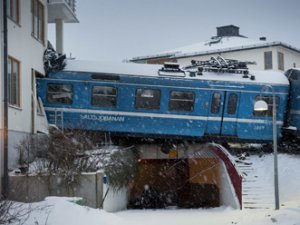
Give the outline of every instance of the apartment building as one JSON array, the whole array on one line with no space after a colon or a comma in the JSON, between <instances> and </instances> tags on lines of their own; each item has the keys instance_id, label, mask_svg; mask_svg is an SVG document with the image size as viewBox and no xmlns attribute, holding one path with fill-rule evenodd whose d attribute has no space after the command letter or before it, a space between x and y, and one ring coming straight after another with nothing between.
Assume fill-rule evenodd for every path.
<instances>
[{"instance_id":1,"label":"apartment building","mask_svg":"<svg viewBox=\"0 0 300 225\"><path fill-rule=\"evenodd\" d=\"M76 0L1 0L1 32L6 19L7 26L7 32L2 32L1 41L1 70L0 95L1 103L0 118L1 142L0 140L1 159L0 167L1 177L4 177L4 161L8 159L8 169L14 168L17 164L19 155L17 147L22 140L28 136L35 136L41 133L48 134L48 126L46 117L43 111L42 104L37 97L36 90L36 83L35 78L39 76L45 76L43 61L43 55L47 45L47 29L48 23L56 23L57 40L56 41L60 49L60 53L63 53L63 27L64 23L77 23L78 21L75 13L76 5ZM5 55L4 48L4 35L7 35L7 55ZM5 116L8 120L7 133L7 140L4 135L5 129ZM4 78L5 66L7 66L7 80L5 85ZM3 157L6 145L7 146L8 158ZM4 17L4 4L6 4L6 10L7 18ZM3 95L6 88L7 100ZM7 106L7 117L4 113ZM3 64L6 57L7 65Z\"/></svg>"}]
</instances>

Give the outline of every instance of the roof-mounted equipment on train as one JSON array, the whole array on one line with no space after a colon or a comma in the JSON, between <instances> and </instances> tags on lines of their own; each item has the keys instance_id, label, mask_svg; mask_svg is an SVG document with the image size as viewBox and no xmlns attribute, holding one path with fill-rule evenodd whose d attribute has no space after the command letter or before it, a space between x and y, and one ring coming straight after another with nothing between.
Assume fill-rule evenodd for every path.
<instances>
[{"instance_id":1,"label":"roof-mounted equipment on train","mask_svg":"<svg viewBox=\"0 0 300 225\"><path fill-rule=\"evenodd\" d=\"M157 71L160 76L172 76L181 77L185 77L185 71L181 69L179 64L170 62L165 62L163 67Z\"/></svg>"},{"instance_id":2,"label":"roof-mounted equipment on train","mask_svg":"<svg viewBox=\"0 0 300 225\"><path fill-rule=\"evenodd\" d=\"M229 59L225 59L220 56L216 56L218 57L211 57L211 59L210 60L202 61L191 60L191 65L187 66L183 68L185 70L197 68L197 75L202 75L202 71L208 72L231 73L244 74L244 77L247 78L249 73L247 65L253 64L257 64L255 62L245 61L241 61ZM252 77L251 79L256 79Z\"/></svg>"}]
</instances>

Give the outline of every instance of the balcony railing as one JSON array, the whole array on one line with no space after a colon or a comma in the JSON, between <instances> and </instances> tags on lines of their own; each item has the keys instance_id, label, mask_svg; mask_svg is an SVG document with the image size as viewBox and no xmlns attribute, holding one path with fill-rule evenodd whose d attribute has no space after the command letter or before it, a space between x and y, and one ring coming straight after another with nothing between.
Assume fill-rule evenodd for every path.
<instances>
[{"instance_id":1,"label":"balcony railing","mask_svg":"<svg viewBox=\"0 0 300 225\"><path fill-rule=\"evenodd\" d=\"M48 4L48 22L51 23L55 23L56 19L62 19L67 23L75 23L79 22L76 15L76 0L47 0Z\"/></svg>"},{"instance_id":2,"label":"balcony railing","mask_svg":"<svg viewBox=\"0 0 300 225\"><path fill-rule=\"evenodd\" d=\"M70 8L73 12L75 15L76 9L76 0L48 0L48 3L60 3L65 2Z\"/></svg>"},{"instance_id":3,"label":"balcony railing","mask_svg":"<svg viewBox=\"0 0 300 225\"><path fill-rule=\"evenodd\" d=\"M76 11L76 0L65 0L65 1L70 7L75 14Z\"/></svg>"}]
</instances>

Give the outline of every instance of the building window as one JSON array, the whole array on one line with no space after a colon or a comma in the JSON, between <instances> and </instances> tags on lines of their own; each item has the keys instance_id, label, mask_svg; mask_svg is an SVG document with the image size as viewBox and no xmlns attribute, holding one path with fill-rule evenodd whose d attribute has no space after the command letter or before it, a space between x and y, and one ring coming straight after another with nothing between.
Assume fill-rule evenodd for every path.
<instances>
[{"instance_id":1,"label":"building window","mask_svg":"<svg viewBox=\"0 0 300 225\"><path fill-rule=\"evenodd\" d=\"M219 113L221 104L221 94L219 92L215 92L212 97L211 112L212 113L217 114L215 113Z\"/></svg>"},{"instance_id":2,"label":"building window","mask_svg":"<svg viewBox=\"0 0 300 225\"><path fill-rule=\"evenodd\" d=\"M160 99L161 95L160 90L144 89L137 89L136 94L136 99L135 106L138 110L139 108L146 109L160 109Z\"/></svg>"},{"instance_id":3,"label":"building window","mask_svg":"<svg viewBox=\"0 0 300 225\"><path fill-rule=\"evenodd\" d=\"M296 67L296 63L294 61L293 66L295 69Z\"/></svg>"},{"instance_id":4,"label":"building window","mask_svg":"<svg viewBox=\"0 0 300 225\"><path fill-rule=\"evenodd\" d=\"M277 56L278 54L278 70L284 70L284 54L280 52L278 52Z\"/></svg>"},{"instance_id":5,"label":"building window","mask_svg":"<svg viewBox=\"0 0 300 225\"><path fill-rule=\"evenodd\" d=\"M19 0L8 0L7 3L7 13L8 17L18 24L20 23L20 5Z\"/></svg>"},{"instance_id":6,"label":"building window","mask_svg":"<svg viewBox=\"0 0 300 225\"><path fill-rule=\"evenodd\" d=\"M70 84L48 84L47 97L47 102L51 104L72 104L73 102L73 96L72 85Z\"/></svg>"},{"instance_id":7,"label":"building window","mask_svg":"<svg viewBox=\"0 0 300 225\"><path fill-rule=\"evenodd\" d=\"M273 96L256 96L255 101L255 102L259 100L262 100L266 102L268 106L268 110L266 111L256 111L254 110L253 112L254 116L265 116L272 117L273 109ZM280 98L277 96L275 96L276 106L277 110L278 109Z\"/></svg>"},{"instance_id":8,"label":"building window","mask_svg":"<svg viewBox=\"0 0 300 225\"><path fill-rule=\"evenodd\" d=\"M117 89L112 87L96 86L94 86L92 92L92 105L96 106L105 107L115 107L117 102Z\"/></svg>"},{"instance_id":9,"label":"building window","mask_svg":"<svg viewBox=\"0 0 300 225\"><path fill-rule=\"evenodd\" d=\"M189 112L194 110L194 102L195 96L193 92L176 91L172 91L170 92L169 109L171 111L185 111Z\"/></svg>"},{"instance_id":10,"label":"building window","mask_svg":"<svg viewBox=\"0 0 300 225\"><path fill-rule=\"evenodd\" d=\"M12 105L20 107L20 62L15 59L11 57L8 57L8 101L10 105Z\"/></svg>"},{"instance_id":11,"label":"building window","mask_svg":"<svg viewBox=\"0 0 300 225\"><path fill-rule=\"evenodd\" d=\"M269 52L264 52L264 60L265 70L271 69L273 68L272 61L272 51L267 51Z\"/></svg>"},{"instance_id":12,"label":"building window","mask_svg":"<svg viewBox=\"0 0 300 225\"><path fill-rule=\"evenodd\" d=\"M237 94L231 93L229 96L228 100L227 111L228 114L235 114L236 112L237 102L238 98Z\"/></svg>"},{"instance_id":13,"label":"building window","mask_svg":"<svg viewBox=\"0 0 300 225\"><path fill-rule=\"evenodd\" d=\"M37 39L42 42L44 42L44 7L42 3L38 0L32 0L32 35Z\"/></svg>"}]
</instances>

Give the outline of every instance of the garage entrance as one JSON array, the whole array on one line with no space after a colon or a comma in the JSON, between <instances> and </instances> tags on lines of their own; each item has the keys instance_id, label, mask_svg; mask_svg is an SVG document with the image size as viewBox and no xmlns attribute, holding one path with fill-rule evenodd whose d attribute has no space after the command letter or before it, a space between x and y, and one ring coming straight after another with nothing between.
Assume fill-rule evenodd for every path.
<instances>
[{"instance_id":1,"label":"garage entrance","mask_svg":"<svg viewBox=\"0 0 300 225\"><path fill-rule=\"evenodd\" d=\"M234 204L236 201L236 193L227 194L232 190L232 183L223 159L219 155L214 152L215 147L212 145L194 145L184 149L177 148L168 154L162 153L157 146L142 146L139 148L141 155L141 159L139 162L139 173L135 180L130 184L129 191L129 199L128 208L166 208L171 207L184 208L217 207L226 204L240 208L239 204ZM230 201L230 196L235 199Z\"/></svg>"}]
</instances>

